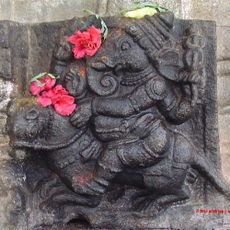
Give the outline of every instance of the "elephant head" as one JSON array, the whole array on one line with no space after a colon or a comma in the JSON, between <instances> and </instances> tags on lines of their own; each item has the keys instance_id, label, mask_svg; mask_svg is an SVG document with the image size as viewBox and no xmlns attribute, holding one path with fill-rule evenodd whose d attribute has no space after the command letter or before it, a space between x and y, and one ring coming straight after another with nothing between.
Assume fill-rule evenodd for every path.
<instances>
[{"instance_id":1,"label":"elephant head","mask_svg":"<svg viewBox=\"0 0 230 230\"><path fill-rule=\"evenodd\" d=\"M165 13L161 13L154 16L147 16L142 19L127 19L121 22L117 29L111 29L109 35L95 56L89 59L87 64L88 68L87 70L88 84L94 92L101 96L111 95L115 92L120 83L125 85L133 85L137 82L139 82L148 75L157 71L164 75L167 75L167 78L175 80L175 69L171 66L176 67L177 71L182 68L182 54L175 48L169 47L169 41L174 40L171 34L171 31L173 27L174 17L170 11Z\"/></svg>"}]
</instances>

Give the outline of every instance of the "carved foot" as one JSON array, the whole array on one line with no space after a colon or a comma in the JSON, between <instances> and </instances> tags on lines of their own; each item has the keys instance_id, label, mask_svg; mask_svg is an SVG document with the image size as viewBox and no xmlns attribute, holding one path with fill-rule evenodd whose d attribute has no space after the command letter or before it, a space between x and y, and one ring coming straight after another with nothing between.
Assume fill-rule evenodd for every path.
<instances>
[{"instance_id":1,"label":"carved foot","mask_svg":"<svg viewBox=\"0 0 230 230\"><path fill-rule=\"evenodd\" d=\"M43 210L52 209L63 206L64 205L80 205L93 207L97 205L99 203L98 202L95 197L84 196L76 193L67 188L64 184L60 183L59 179L58 178L54 178L50 180L43 183L38 193L38 195L43 201L41 202L39 207Z\"/></svg>"},{"instance_id":2,"label":"carved foot","mask_svg":"<svg viewBox=\"0 0 230 230\"><path fill-rule=\"evenodd\" d=\"M84 206L93 207L97 206L100 200L92 197L92 198L82 196L82 195L77 194L73 193L71 191L67 191L56 194L44 201L40 204L40 209L45 210L50 209L54 209L58 207L66 206L70 205L71 206L75 205L78 206Z\"/></svg>"},{"instance_id":3,"label":"carved foot","mask_svg":"<svg viewBox=\"0 0 230 230\"><path fill-rule=\"evenodd\" d=\"M136 199L133 203L133 208L135 212L139 212L139 215L156 216L161 212L170 206L170 205L179 203L184 202L185 202L185 200L189 198L190 194L190 192L187 186L183 186L183 187L175 192L175 194L162 195L157 197L153 195L149 195L140 197Z\"/></svg>"},{"instance_id":4,"label":"carved foot","mask_svg":"<svg viewBox=\"0 0 230 230\"><path fill-rule=\"evenodd\" d=\"M97 177L93 176L95 177L92 177L84 178L84 181L80 180L78 179L80 178L76 178L73 185L72 185L75 192L79 194L93 196L101 196L105 191L109 184L109 182L103 178Z\"/></svg>"},{"instance_id":5,"label":"carved foot","mask_svg":"<svg viewBox=\"0 0 230 230\"><path fill-rule=\"evenodd\" d=\"M158 214L159 212L163 210L163 206L158 202L157 203L157 199L153 196L147 196L145 197L141 197L133 202L133 210L136 212L134 213L140 215L138 216L149 215L154 216Z\"/></svg>"}]
</instances>

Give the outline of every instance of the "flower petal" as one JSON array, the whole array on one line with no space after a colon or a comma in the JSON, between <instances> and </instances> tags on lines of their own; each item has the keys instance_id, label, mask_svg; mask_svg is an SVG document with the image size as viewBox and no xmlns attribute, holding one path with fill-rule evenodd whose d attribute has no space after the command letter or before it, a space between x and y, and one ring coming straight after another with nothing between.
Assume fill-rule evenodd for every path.
<instances>
[{"instance_id":1,"label":"flower petal","mask_svg":"<svg viewBox=\"0 0 230 230\"><path fill-rule=\"evenodd\" d=\"M54 96L52 99L52 104L59 104L61 106L70 105L68 104L73 104L75 100L75 98L71 96L67 95L61 95L59 96Z\"/></svg>"},{"instance_id":2,"label":"flower petal","mask_svg":"<svg viewBox=\"0 0 230 230\"><path fill-rule=\"evenodd\" d=\"M60 84L56 85L53 89L53 93L56 95L54 96L61 95L67 95L70 93L61 85Z\"/></svg>"},{"instance_id":3,"label":"flower petal","mask_svg":"<svg viewBox=\"0 0 230 230\"><path fill-rule=\"evenodd\" d=\"M74 54L75 59L79 59L82 58L87 55L92 56L94 55L101 45L102 33L102 31L94 26L91 26L89 29L83 32L79 31L79 30L75 32L75 34L69 37L68 40L70 43L74 44L74 46L72 50Z\"/></svg>"},{"instance_id":4,"label":"flower petal","mask_svg":"<svg viewBox=\"0 0 230 230\"><path fill-rule=\"evenodd\" d=\"M38 83L37 82L33 82L30 87L30 91L32 95L37 96L44 90L44 86L38 86Z\"/></svg>"},{"instance_id":5,"label":"flower petal","mask_svg":"<svg viewBox=\"0 0 230 230\"><path fill-rule=\"evenodd\" d=\"M58 114L62 115L67 116L71 115L76 108L77 107L76 104L66 105L67 106L62 106L58 104L55 104L54 107L55 110Z\"/></svg>"},{"instance_id":6,"label":"flower petal","mask_svg":"<svg viewBox=\"0 0 230 230\"><path fill-rule=\"evenodd\" d=\"M42 97L44 97L51 98L55 96L55 95L52 89L51 89L47 91L43 91L42 93Z\"/></svg>"},{"instance_id":7,"label":"flower petal","mask_svg":"<svg viewBox=\"0 0 230 230\"><path fill-rule=\"evenodd\" d=\"M46 75L44 79L45 81L45 87L44 85L45 90L49 90L49 89L53 88L54 84L55 86L56 80L47 75Z\"/></svg>"},{"instance_id":8,"label":"flower petal","mask_svg":"<svg viewBox=\"0 0 230 230\"><path fill-rule=\"evenodd\" d=\"M86 54L86 49L85 48L81 49L80 49L76 47L74 48L73 49L74 56L76 59L80 59L83 58Z\"/></svg>"},{"instance_id":9,"label":"flower petal","mask_svg":"<svg viewBox=\"0 0 230 230\"><path fill-rule=\"evenodd\" d=\"M52 102L51 98L45 97L40 96L42 97L37 97L37 100L39 104L43 107L46 107L52 104Z\"/></svg>"}]
</instances>

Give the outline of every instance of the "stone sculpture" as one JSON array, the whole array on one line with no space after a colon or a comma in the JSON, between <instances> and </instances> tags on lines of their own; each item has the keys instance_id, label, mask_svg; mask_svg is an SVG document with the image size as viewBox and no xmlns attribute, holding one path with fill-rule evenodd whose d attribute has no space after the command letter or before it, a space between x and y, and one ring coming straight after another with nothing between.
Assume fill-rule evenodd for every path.
<instances>
[{"instance_id":1,"label":"stone sculpture","mask_svg":"<svg viewBox=\"0 0 230 230\"><path fill-rule=\"evenodd\" d=\"M203 103L210 72L207 73L207 48L208 44L200 26L194 22L189 22L181 25L170 11L146 17L142 19L120 19L110 25L110 31L106 40L94 56L83 60L74 60L71 45L63 36L56 51L53 66L53 71L61 76L59 81L76 98L78 107L70 117L64 117L58 114L50 107L42 108L32 98L19 100L15 105L15 113L11 118L9 124L11 132L12 144L15 148L26 148L36 152L43 163L49 172L46 176L37 176L30 175L34 190L44 191L43 201L39 203L39 207L66 207L61 215L67 215L71 221L70 212L76 218L89 220L93 210L101 210L101 202L108 194L112 205L125 194L127 198L125 212L141 216L153 218L164 215L164 211L176 204L180 204L190 199L193 185L200 177L205 179L221 193L229 199L230 193L229 186L225 183L218 168L218 161L206 156L203 148L194 143L192 136L186 136L182 129L175 129L189 122L197 113ZM85 28L97 23L97 19L91 19L86 23ZM113 212L113 207L106 206L108 212ZM56 173L54 177L50 172Z\"/></svg>"}]
</instances>

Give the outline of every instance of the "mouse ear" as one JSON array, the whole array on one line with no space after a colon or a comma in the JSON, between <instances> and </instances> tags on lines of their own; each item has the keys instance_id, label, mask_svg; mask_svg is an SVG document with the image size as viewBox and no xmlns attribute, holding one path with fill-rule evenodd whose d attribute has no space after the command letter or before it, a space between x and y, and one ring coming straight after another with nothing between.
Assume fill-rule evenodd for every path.
<instances>
[{"instance_id":1,"label":"mouse ear","mask_svg":"<svg viewBox=\"0 0 230 230\"><path fill-rule=\"evenodd\" d=\"M177 81L179 80L179 73L183 67L183 62L181 53L178 49L168 48L167 49L163 49L159 54L154 63L156 68L158 72L166 78L170 80Z\"/></svg>"}]
</instances>

